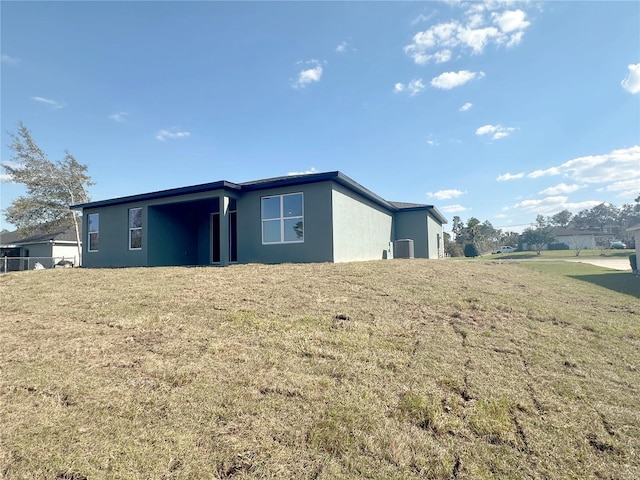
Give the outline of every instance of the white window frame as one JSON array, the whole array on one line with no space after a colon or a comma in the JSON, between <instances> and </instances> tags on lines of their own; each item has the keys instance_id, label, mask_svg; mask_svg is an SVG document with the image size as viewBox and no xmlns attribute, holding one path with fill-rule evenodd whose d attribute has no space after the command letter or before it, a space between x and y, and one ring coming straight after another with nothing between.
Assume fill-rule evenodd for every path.
<instances>
[{"instance_id":1,"label":"white window frame","mask_svg":"<svg viewBox=\"0 0 640 480\"><path fill-rule=\"evenodd\" d=\"M261 225L261 237L262 245L277 245L281 244L304 243L304 196L303 192L295 192L276 195L272 195L261 197L260 207ZM290 220L293 219L301 219L303 226L303 234L301 239L291 240L285 240L285 228L284 230L285 220ZM284 197L295 195L301 195L302 210L302 214L294 216L284 216ZM265 219L263 218L262 205L263 200L271 198L279 198L280 208L279 217ZM273 242L265 242L264 237L264 225L266 221L280 221L280 240Z\"/></svg>"},{"instance_id":2,"label":"white window frame","mask_svg":"<svg viewBox=\"0 0 640 480\"><path fill-rule=\"evenodd\" d=\"M99 252L99 213L91 213L87 215L87 252ZM96 234L98 241L98 249L92 249L91 246L92 246L91 237L92 234ZM90 218L93 216L97 217L97 224L98 226L96 230L91 231L91 223Z\"/></svg>"},{"instance_id":3,"label":"white window frame","mask_svg":"<svg viewBox=\"0 0 640 480\"><path fill-rule=\"evenodd\" d=\"M128 242L129 250L142 250L142 207L134 207L128 209ZM140 210L140 227L131 227L131 212L134 210ZM139 229L140 233L140 247L132 247L132 232Z\"/></svg>"}]
</instances>

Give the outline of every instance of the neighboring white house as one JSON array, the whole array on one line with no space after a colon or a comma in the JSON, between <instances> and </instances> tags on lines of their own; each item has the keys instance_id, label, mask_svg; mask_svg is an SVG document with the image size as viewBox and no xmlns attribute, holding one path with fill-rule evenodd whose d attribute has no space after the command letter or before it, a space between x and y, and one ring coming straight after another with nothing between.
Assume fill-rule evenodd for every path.
<instances>
[{"instance_id":1,"label":"neighboring white house","mask_svg":"<svg viewBox=\"0 0 640 480\"><path fill-rule=\"evenodd\" d=\"M553 230L558 243L563 243L568 246L570 250L578 250L604 248L608 247L614 236L613 234L605 233L598 230L577 230L561 228Z\"/></svg>"},{"instance_id":2,"label":"neighboring white house","mask_svg":"<svg viewBox=\"0 0 640 480\"><path fill-rule=\"evenodd\" d=\"M632 235L634 237L635 241L635 249L636 255L639 253L640 249L640 224L638 224L633 226L626 229L626 231Z\"/></svg>"},{"instance_id":3,"label":"neighboring white house","mask_svg":"<svg viewBox=\"0 0 640 480\"><path fill-rule=\"evenodd\" d=\"M0 233L0 271L30 270L34 268L37 261L47 268L52 268L57 262L64 260L72 262L74 266L79 266L81 262L79 256L78 244L76 238L75 229L71 227L60 227L49 230L40 228L28 236L20 235L17 231Z\"/></svg>"}]
</instances>

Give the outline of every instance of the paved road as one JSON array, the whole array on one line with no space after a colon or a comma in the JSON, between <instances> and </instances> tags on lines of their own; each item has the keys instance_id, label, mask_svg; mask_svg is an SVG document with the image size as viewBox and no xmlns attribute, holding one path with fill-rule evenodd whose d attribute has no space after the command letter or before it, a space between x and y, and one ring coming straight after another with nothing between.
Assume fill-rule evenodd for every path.
<instances>
[{"instance_id":1,"label":"paved road","mask_svg":"<svg viewBox=\"0 0 640 480\"><path fill-rule=\"evenodd\" d=\"M572 262L585 263L607 268L612 269L624 271L631 271L630 263L628 258L587 258L581 259L567 259L566 261Z\"/></svg>"}]
</instances>

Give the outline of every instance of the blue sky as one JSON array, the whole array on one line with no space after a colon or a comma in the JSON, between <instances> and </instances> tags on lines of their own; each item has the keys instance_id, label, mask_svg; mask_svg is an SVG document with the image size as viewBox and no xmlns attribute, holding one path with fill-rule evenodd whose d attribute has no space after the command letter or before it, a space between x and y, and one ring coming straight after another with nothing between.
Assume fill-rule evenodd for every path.
<instances>
[{"instance_id":1,"label":"blue sky","mask_svg":"<svg viewBox=\"0 0 640 480\"><path fill-rule=\"evenodd\" d=\"M1 2L1 84L2 162L11 160L8 134L22 120L51 159L61 159L66 149L87 166L96 184L90 191L94 200L221 180L240 182L301 172L341 171L387 200L434 204L451 221L454 215L489 220L495 227L517 231L534 222L536 215L551 215L566 208L574 213L602 202L620 205L631 202L640 192L640 2L204 2ZM18 184L1 183L2 209L24 191Z\"/></svg>"}]
</instances>

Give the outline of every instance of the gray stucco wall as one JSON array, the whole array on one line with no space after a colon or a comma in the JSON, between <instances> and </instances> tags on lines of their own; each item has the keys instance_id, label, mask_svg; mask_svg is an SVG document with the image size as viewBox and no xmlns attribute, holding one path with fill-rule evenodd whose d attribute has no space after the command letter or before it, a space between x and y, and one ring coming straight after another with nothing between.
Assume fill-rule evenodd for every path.
<instances>
[{"instance_id":1,"label":"gray stucco wall","mask_svg":"<svg viewBox=\"0 0 640 480\"><path fill-rule=\"evenodd\" d=\"M423 210L412 211L396 212L394 226L394 231L395 239L412 239L414 242L414 258L429 258L427 232L427 213Z\"/></svg>"},{"instance_id":2,"label":"gray stucco wall","mask_svg":"<svg viewBox=\"0 0 640 480\"><path fill-rule=\"evenodd\" d=\"M331 239L332 234L331 211L331 181L272 189L244 193L237 203L238 263L279 263L302 262L329 262L333 260L332 244ZM303 192L304 230L304 243L273 244L263 245L262 240L261 211L261 198L265 196L288 194Z\"/></svg>"},{"instance_id":3,"label":"gray stucco wall","mask_svg":"<svg viewBox=\"0 0 640 480\"><path fill-rule=\"evenodd\" d=\"M333 261L338 262L372 260L392 257L391 251L393 218L390 212L365 199L356 195L352 192L339 184L334 184L332 191L332 201L333 217L332 221L333 239Z\"/></svg>"},{"instance_id":4,"label":"gray stucco wall","mask_svg":"<svg viewBox=\"0 0 640 480\"><path fill-rule=\"evenodd\" d=\"M427 214L427 227L428 231L427 248L427 252L428 258L435 259L444 258L444 247L443 228L441 223L440 223L429 214Z\"/></svg>"},{"instance_id":5,"label":"gray stucco wall","mask_svg":"<svg viewBox=\"0 0 640 480\"><path fill-rule=\"evenodd\" d=\"M400 211L395 214L395 239L414 239L414 256L417 258L428 258L435 259L443 257L444 252L443 233L443 228L441 224L429 214L428 210L422 209L418 210Z\"/></svg>"}]
</instances>

